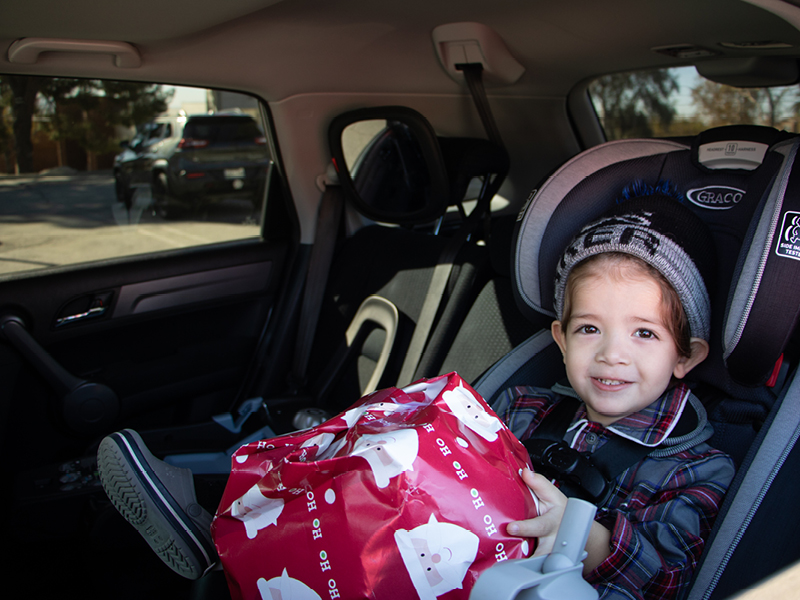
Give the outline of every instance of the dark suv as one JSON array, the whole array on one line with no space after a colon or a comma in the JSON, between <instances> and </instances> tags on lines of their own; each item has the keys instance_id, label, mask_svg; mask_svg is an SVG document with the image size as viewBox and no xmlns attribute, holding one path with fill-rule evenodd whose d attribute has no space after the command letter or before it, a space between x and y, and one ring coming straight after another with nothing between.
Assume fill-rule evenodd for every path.
<instances>
[{"instance_id":1,"label":"dark suv","mask_svg":"<svg viewBox=\"0 0 800 600\"><path fill-rule=\"evenodd\" d=\"M217 114L188 117L181 135L144 149L142 154L127 162L132 172L129 180L135 185L140 181L150 185L155 210L163 216L171 216L180 211L196 210L209 203L231 198L248 198L256 208L260 207L269 159L264 134L251 116L242 114ZM120 162L119 171L124 172L127 164Z\"/></svg>"}]
</instances>

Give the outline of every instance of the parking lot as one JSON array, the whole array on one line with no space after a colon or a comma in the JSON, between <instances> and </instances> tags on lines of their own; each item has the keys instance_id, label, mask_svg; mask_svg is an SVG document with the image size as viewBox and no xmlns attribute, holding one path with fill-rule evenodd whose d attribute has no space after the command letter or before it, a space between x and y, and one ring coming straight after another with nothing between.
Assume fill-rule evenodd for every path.
<instances>
[{"instance_id":1,"label":"parking lot","mask_svg":"<svg viewBox=\"0 0 800 600\"><path fill-rule=\"evenodd\" d=\"M228 200L181 219L165 221L154 213L149 189L137 189L130 211L116 200L111 172L98 173L20 177L0 177L0 274L4 274L174 249L258 236L260 215L256 214L251 203L243 200Z\"/></svg>"}]
</instances>

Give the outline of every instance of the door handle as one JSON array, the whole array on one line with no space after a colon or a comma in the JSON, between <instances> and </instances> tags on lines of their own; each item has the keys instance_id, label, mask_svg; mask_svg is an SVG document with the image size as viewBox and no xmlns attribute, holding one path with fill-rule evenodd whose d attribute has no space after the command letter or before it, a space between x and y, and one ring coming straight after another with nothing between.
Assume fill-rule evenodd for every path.
<instances>
[{"instance_id":1,"label":"door handle","mask_svg":"<svg viewBox=\"0 0 800 600\"><path fill-rule=\"evenodd\" d=\"M111 303L113 292L107 291L92 294L73 300L61 309L57 315L53 326L58 327L103 316L107 311Z\"/></svg>"},{"instance_id":2,"label":"door handle","mask_svg":"<svg viewBox=\"0 0 800 600\"><path fill-rule=\"evenodd\" d=\"M107 310L107 306L97 306L83 312L58 318L55 323L56 327L57 327L71 323L77 322L96 317L102 316Z\"/></svg>"}]
</instances>

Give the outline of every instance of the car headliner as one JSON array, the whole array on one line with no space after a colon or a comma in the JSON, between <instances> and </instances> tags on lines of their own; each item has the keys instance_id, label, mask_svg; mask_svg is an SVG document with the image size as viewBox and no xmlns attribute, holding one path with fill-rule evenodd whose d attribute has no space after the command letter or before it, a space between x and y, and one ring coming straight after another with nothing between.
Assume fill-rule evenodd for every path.
<instances>
[{"instance_id":1,"label":"car headliner","mask_svg":"<svg viewBox=\"0 0 800 600\"><path fill-rule=\"evenodd\" d=\"M436 25L474 20L495 29L527 70L521 82L492 91L504 94L566 94L577 82L596 74L647 67L679 65L679 60L651 52L653 47L693 43L731 56L750 55L753 51L720 48L719 42L778 40L793 44L795 48L762 51L766 54L784 53L795 54L800 46L800 32L779 17L741 0L596 1L440 0L407 0L401 3L349 0L333 2L318 0L148 0L104 2L93 0L53 1L35 0L7 4L0 19L0 38L5 56L9 44L20 37L39 37L120 40L135 44L145 58L142 68L125 76L250 89L271 102L296 94L335 91L449 93L459 88L440 68L430 36ZM36 67L36 72L57 72L66 59L49 57ZM206 68L224 64L220 71Z\"/></svg>"},{"instance_id":2,"label":"car headliner","mask_svg":"<svg viewBox=\"0 0 800 600\"><path fill-rule=\"evenodd\" d=\"M586 146L603 141L582 91L592 77L621 70L686 65L688 61L652 51L656 47L692 44L713 50L720 57L796 55L800 52L800 7L778 0L612 0L527 1L513 0L409 0L393 3L370 0L232 0L118 0L113 2L33 0L7 3L0 14L0 46L3 50L1 72L118 78L215 87L251 92L268 101L303 230L303 239L310 242L319 194L316 182L329 163L325 133L331 118L344 110L364 105L403 104L422 111L442 135L484 136L464 82L452 79L440 65L431 35L434 28L447 23L478 22L498 32L514 58L526 69L514 85L487 83L487 91L512 159L512 172L502 193L518 205L547 172ZM143 58L139 68L117 68L108 55L44 52L33 66L8 62L8 46L22 37L35 37L125 41L134 44ZM791 46L777 49L728 49L720 43L779 41Z\"/></svg>"}]
</instances>

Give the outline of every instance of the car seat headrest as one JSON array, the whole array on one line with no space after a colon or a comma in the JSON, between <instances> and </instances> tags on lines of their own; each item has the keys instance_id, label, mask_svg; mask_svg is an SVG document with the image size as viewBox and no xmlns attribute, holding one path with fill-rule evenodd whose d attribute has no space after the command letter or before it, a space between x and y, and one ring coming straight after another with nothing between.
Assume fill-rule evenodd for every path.
<instances>
[{"instance_id":1,"label":"car seat headrest","mask_svg":"<svg viewBox=\"0 0 800 600\"><path fill-rule=\"evenodd\" d=\"M625 140L600 145L578 155L559 168L539 189L532 192L517 221L516 240L512 256L515 283L520 309L532 317L532 311L555 317L553 298L556 263L567 244L583 225L595 219L614 205L620 191L633 180L631 168L638 167L641 171L659 172L664 155L669 152L687 150L687 146L673 142L656 140Z\"/></svg>"},{"instance_id":2,"label":"car seat headrest","mask_svg":"<svg viewBox=\"0 0 800 600\"><path fill-rule=\"evenodd\" d=\"M471 180L477 176L486 180L481 196L490 198L496 193L508 172L509 159L505 149L483 139L437 137L431 125L423 115L407 107L386 106L358 109L341 114L331 121L328 134L332 157L343 191L351 206L364 216L379 222L402 225L429 223L443 216L449 206L461 204Z\"/></svg>"},{"instance_id":3,"label":"car seat headrest","mask_svg":"<svg viewBox=\"0 0 800 600\"><path fill-rule=\"evenodd\" d=\"M755 125L733 125L709 129L697 135L692 143L692 160L696 167L712 170L721 169L737 169L754 170L762 164L767 151L773 145L791 135L786 132Z\"/></svg>"},{"instance_id":4,"label":"car seat headrest","mask_svg":"<svg viewBox=\"0 0 800 600\"><path fill-rule=\"evenodd\" d=\"M508 173L510 162L506 149L484 139L472 138L452 138L438 137L450 185L450 206L458 205L464 199L471 180L476 177L493 177L491 182L492 196L499 188Z\"/></svg>"},{"instance_id":5,"label":"car seat headrest","mask_svg":"<svg viewBox=\"0 0 800 600\"><path fill-rule=\"evenodd\" d=\"M756 290L751 284L759 265L771 263L764 258L771 255L763 246L773 241L777 219L785 217L775 214L787 194L777 192L774 182L778 173L791 173L794 163L785 134L769 128L753 127L718 128L697 137L691 144L665 140L619 140L595 146L574 157L554 173L530 197L517 221L512 260L512 271L518 305L531 318L538 312L554 316L553 299L556 261L576 232L614 205L623 189L637 179L652 187L666 180L686 198L685 204L709 226L718 257L715 281L707 282L712 297L711 356L692 375L728 390L741 383L748 385L759 384L768 377L795 322L781 319L782 334L766 353L763 343L757 345L767 314L757 310L770 295L763 284ZM731 150L743 148L743 153L734 153L733 162L702 163L699 159L702 147L708 150L710 144ZM760 352L760 361L750 369L742 369L740 363L750 361L749 355ZM776 264L771 281L789 266ZM753 332L744 337L724 332L728 330ZM798 207L798 254L800 259L800 211ZM791 241L794 234L785 229L781 233ZM759 144L768 144L761 157ZM794 222L790 214L786 227ZM782 315L794 312L782 310Z\"/></svg>"}]
</instances>

